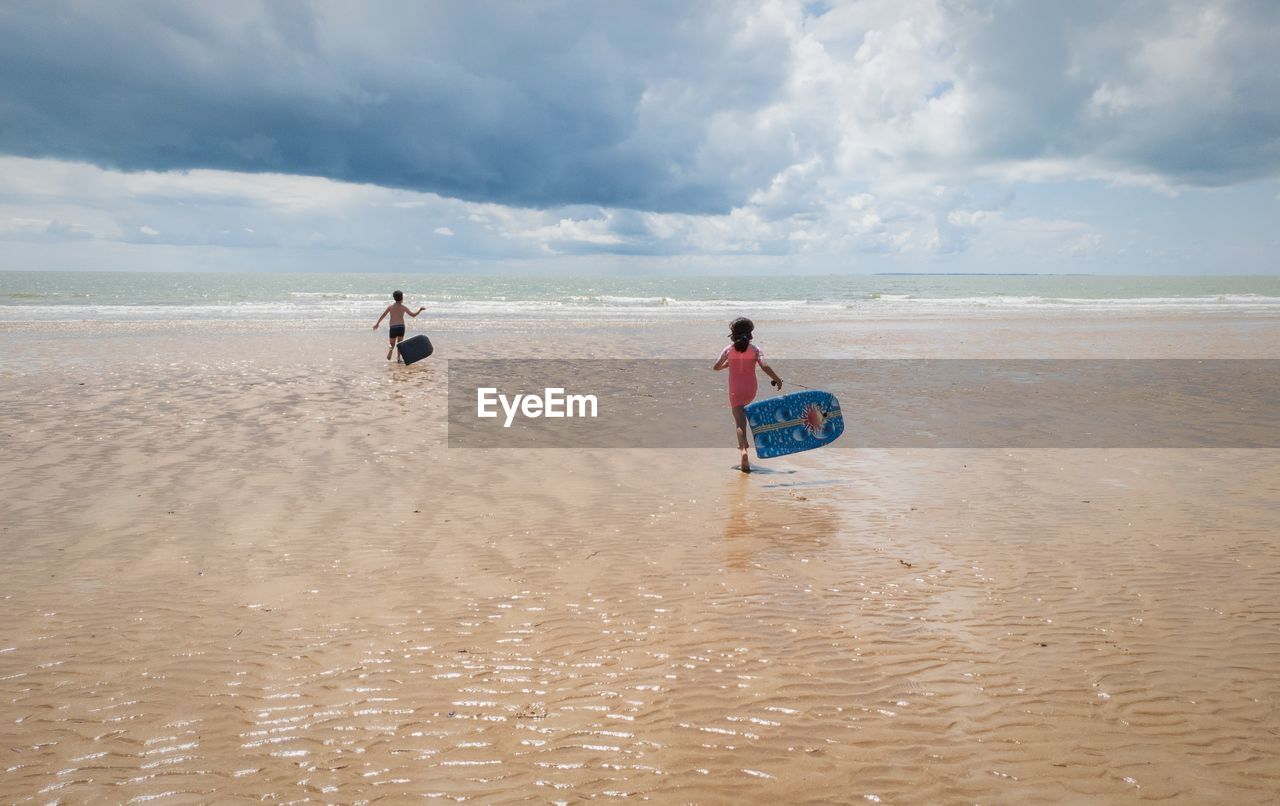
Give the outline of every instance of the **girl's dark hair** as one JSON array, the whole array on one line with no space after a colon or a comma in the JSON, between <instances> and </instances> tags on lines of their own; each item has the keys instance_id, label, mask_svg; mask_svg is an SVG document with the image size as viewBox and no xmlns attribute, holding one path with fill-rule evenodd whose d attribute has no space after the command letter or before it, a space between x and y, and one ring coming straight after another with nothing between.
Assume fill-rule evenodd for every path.
<instances>
[{"instance_id":1,"label":"girl's dark hair","mask_svg":"<svg viewBox=\"0 0 1280 806\"><path fill-rule=\"evenodd\" d=\"M402 302L403 298L403 294L401 290L397 290L393 292L393 299L397 302Z\"/></svg>"},{"instance_id":2,"label":"girl's dark hair","mask_svg":"<svg viewBox=\"0 0 1280 806\"><path fill-rule=\"evenodd\" d=\"M745 352L751 341L754 326L751 320L746 318L737 318L731 324L731 336L734 348L739 352Z\"/></svg>"}]
</instances>

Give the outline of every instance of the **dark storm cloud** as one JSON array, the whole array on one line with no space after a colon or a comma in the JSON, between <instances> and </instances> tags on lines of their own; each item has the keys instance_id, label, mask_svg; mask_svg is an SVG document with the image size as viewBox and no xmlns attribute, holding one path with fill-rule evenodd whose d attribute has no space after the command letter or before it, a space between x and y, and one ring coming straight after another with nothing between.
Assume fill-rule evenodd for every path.
<instances>
[{"instance_id":1,"label":"dark storm cloud","mask_svg":"<svg viewBox=\"0 0 1280 806\"><path fill-rule=\"evenodd\" d=\"M721 211L776 169L769 159L736 171L724 170L705 149L704 93L714 98L717 111L765 105L779 86L784 50L715 48L714 17L688 18L684 3L602 4L497 4L475 7L444 3L310 4L265 3L197 4L145 3L16 3L0 7L0 150L10 154L82 160L123 170L208 168L305 174L428 191L466 199L535 206L581 203L677 211ZM666 85L687 108L665 108L653 91Z\"/></svg>"}]
</instances>

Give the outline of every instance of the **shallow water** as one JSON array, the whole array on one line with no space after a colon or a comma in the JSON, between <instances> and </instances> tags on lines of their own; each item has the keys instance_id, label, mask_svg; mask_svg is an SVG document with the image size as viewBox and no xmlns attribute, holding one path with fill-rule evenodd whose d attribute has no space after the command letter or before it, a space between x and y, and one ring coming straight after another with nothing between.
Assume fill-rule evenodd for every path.
<instances>
[{"instance_id":1,"label":"shallow water","mask_svg":"<svg viewBox=\"0 0 1280 806\"><path fill-rule=\"evenodd\" d=\"M1279 474L1273 451L830 451L801 455L751 477L729 471L733 452L446 450L442 366L387 367L373 342L335 332L291 333L255 327L208 331L202 341L165 345L159 328L87 333L82 356L65 364L39 332L6 333L0 527L8 558L0 574L0 797L7 801L365 800L417 796L484 801L640 796L657 800L916 803L1110 801L1268 802L1280 781L1273 739L1280 729ZM456 328L440 338L457 355L557 353L546 337ZM1232 324L1210 331L1135 324L1130 343L1194 345L1193 354L1233 353L1242 338ZM964 328L944 332L880 331L894 356L954 350L961 336L986 356L1003 338ZM1014 324L1037 350L1117 343L1111 324L1068 335ZM645 337L656 354L697 354L701 346L687 331ZM585 353L612 354L619 333L577 332L569 340ZM773 333L778 355L805 354L809 331L801 326ZM1276 328L1246 342L1264 355L1274 347Z\"/></svg>"},{"instance_id":2,"label":"shallow water","mask_svg":"<svg viewBox=\"0 0 1280 806\"><path fill-rule=\"evenodd\" d=\"M600 277L547 277L408 274L330 274L155 272L0 272L0 321L223 321L375 319L395 289L402 289L410 303L425 305L434 318L496 320L508 323L535 319L609 321L685 321L710 317L729 319L746 310L758 318L831 320L974 316L1032 313L1041 316L1106 314L1275 316L1280 314L1280 277L1248 276L934 275L848 275L765 277L604 276Z\"/></svg>"}]
</instances>

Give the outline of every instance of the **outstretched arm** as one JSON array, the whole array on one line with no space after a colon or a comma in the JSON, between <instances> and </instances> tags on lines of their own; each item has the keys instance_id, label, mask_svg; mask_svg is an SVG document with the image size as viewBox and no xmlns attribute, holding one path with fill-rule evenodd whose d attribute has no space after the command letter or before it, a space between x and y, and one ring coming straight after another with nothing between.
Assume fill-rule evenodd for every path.
<instances>
[{"instance_id":1,"label":"outstretched arm","mask_svg":"<svg viewBox=\"0 0 1280 806\"><path fill-rule=\"evenodd\" d=\"M424 310L425 310L425 306L421 306L417 311L410 311L406 308L406 313L415 318Z\"/></svg>"},{"instance_id":2,"label":"outstretched arm","mask_svg":"<svg viewBox=\"0 0 1280 806\"><path fill-rule=\"evenodd\" d=\"M377 330L383 320L388 314L392 308L389 305L383 312L373 327L373 329Z\"/></svg>"}]
</instances>

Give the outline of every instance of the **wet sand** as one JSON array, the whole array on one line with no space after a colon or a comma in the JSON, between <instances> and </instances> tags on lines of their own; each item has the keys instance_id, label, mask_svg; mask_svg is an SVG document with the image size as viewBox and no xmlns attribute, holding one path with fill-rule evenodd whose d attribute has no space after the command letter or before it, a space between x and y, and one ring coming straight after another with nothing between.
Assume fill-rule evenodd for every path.
<instances>
[{"instance_id":1,"label":"wet sand","mask_svg":"<svg viewBox=\"0 0 1280 806\"><path fill-rule=\"evenodd\" d=\"M1280 598L1280 464L1269 450L818 451L738 475L727 416L725 451L466 451L445 448L445 365L388 367L373 332L316 324L290 332L273 323L184 324L188 339L168 344L163 324L82 324L54 337L33 326L1 325L0 533L7 555L0 574L0 799L10 802L446 799L492 802L638 796L664 802L1270 802L1280 785ZM1136 317L1132 319L791 323L758 332L780 369L788 357L1280 357L1280 321ZM723 324L451 323L431 331L442 356L715 356Z\"/></svg>"}]
</instances>

